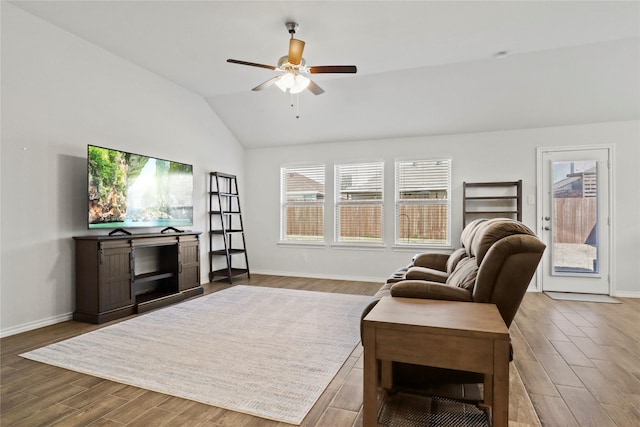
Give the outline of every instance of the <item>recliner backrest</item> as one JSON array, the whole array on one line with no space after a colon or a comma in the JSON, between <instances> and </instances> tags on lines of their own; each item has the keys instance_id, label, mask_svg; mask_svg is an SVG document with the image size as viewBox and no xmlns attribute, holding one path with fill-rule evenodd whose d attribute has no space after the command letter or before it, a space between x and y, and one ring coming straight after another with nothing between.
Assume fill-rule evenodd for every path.
<instances>
[{"instance_id":1,"label":"recliner backrest","mask_svg":"<svg viewBox=\"0 0 640 427\"><path fill-rule=\"evenodd\" d=\"M476 257L478 268L475 284L472 293L474 302L492 303L496 304L507 326L510 325L533 276L536 270L546 246L530 229L517 221L506 219L496 219L485 222L478 231L472 244L472 252Z\"/></svg>"},{"instance_id":2,"label":"recliner backrest","mask_svg":"<svg viewBox=\"0 0 640 427\"><path fill-rule=\"evenodd\" d=\"M461 234L460 242L462 247L466 249L467 256L470 256L470 249L475 235L480 225L488 220L485 218L481 218L473 221L466 225L463 230Z\"/></svg>"},{"instance_id":3,"label":"recliner backrest","mask_svg":"<svg viewBox=\"0 0 640 427\"><path fill-rule=\"evenodd\" d=\"M535 236L532 230L520 222L511 219L503 218L493 218L478 224L470 242L469 255L476 257L479 266L482 262L487 252L494 243L505 237L516 234L522 234Z\"/></svg>"}]
</instances>

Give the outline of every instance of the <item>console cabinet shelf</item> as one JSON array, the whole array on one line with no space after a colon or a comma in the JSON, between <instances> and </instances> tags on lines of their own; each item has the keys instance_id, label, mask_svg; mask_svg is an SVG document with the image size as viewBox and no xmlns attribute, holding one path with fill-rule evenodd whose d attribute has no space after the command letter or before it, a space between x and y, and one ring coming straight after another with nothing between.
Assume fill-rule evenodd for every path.
<instances>
[{"instance_id":1,"label":"console cabinet shelf","mask_svg":"<svg viewBox=\"0 0 640 427\"><path fill-rule=\"evenodd\" d=\"M74 237L76 249L76 309L72 317L76 320L97 324L171 304L204 293L200 284L199 233L193 232L181 232L169 234L156 233L120 236L86 236Z\"/></svg>"}]
</instances>

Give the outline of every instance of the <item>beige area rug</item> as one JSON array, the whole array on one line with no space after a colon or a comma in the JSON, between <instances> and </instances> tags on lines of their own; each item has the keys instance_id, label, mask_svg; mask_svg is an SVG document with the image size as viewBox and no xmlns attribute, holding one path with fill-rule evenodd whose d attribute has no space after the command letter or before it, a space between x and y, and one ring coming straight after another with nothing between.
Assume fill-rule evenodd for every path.
<instances>
[{"instance_id":1,"label":"beige area rug","mask_svg":"<svg viewBox=\"0 0 640 427\"><path fill-rule=\"evenodd\" d=\"M587 302L612 303L619 304L622 302L606 295L590 294L571 293L561 292L543 292L552 299L559 300Z\"/></svg>"},{"instance_id":2,"label":"beige area rug","mask_svg":"<svg viewBox=\"0 0 640 427\"><path fill-rule=\"evenodd\" d=\"M372 298L364 296L250 286L236 286L225 290L146 314L23 354L26 358L122 383L265 418L299 425L358 343L360 313Z\"/></svg>"}]
</instances>

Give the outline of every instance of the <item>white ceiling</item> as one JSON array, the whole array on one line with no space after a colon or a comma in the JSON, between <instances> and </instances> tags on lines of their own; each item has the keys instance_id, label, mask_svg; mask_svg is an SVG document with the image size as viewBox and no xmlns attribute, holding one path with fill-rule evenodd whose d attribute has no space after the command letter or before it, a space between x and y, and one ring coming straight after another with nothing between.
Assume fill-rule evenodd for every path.
<instances>
[{"instance_id":1,"label":"white ceiling","mask_svg":"<svg viewBox=\"0 0 640 427\"><path fill-rule=\"evenodd\" d=\"M18 7L201 95L246 148L255 148L332 141L364 140L392 137L471 132L640 119L640 1L604 1L468 1L294 1L53 1L10 1ZM306 91L298 98L299 120L289 97L274 86L259 92L249 90L278 73L269 70L226 63L227 58L273 65L287 52L289 36L284 25L289 20L301 24L296 37L306 42L304 56L308 65L356 65L359 73L343 75L324 74L311 77L327 92L317 97ZM495 58L498 51L509 51L507 58Z\"/></svg>"}]
</instances>

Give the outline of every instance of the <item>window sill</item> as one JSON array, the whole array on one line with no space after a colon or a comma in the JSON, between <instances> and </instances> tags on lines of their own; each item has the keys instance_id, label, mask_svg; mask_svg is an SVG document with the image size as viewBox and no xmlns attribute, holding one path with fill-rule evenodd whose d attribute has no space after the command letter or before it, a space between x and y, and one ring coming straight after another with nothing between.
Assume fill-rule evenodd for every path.
<instances>
[{"instance_id":1,"label":"window sill","mask_svg":"<svg viewBox=\"0 0 640 427\"><path fill-rule=\"evenodd\" d=\"M320 248L324 248L328 246L325 242L321 242L313 241L315 242L297 241L280 241L276 244L279 246L286 247L297 247Z\"/></svg>"},{"instance_id":2,"label":"window sill","mask_svg":"<svg viewBox=\"0 0 640 427\"><path fill-rule=\"evenodd\" d=\"M386 249L386 245L382 243L368 244L363 243L347 242L335 242L331 244L331 248L349 250L371 250L375 251L382 250Z\"/></svg>"},{"instance_id":3,"label":"window sill","mask_svg":"<svg viewBox=\"0 0 640 427\"><path fill-rule=\"evenodd\" d=\"M409 251L413 252L418 251L435 251L439 250L446 251L451 251L455 248L449 245L445 246L437 245L399 245L397 244L392 246L393 251Z\"/></svg>"}]
</instances>

